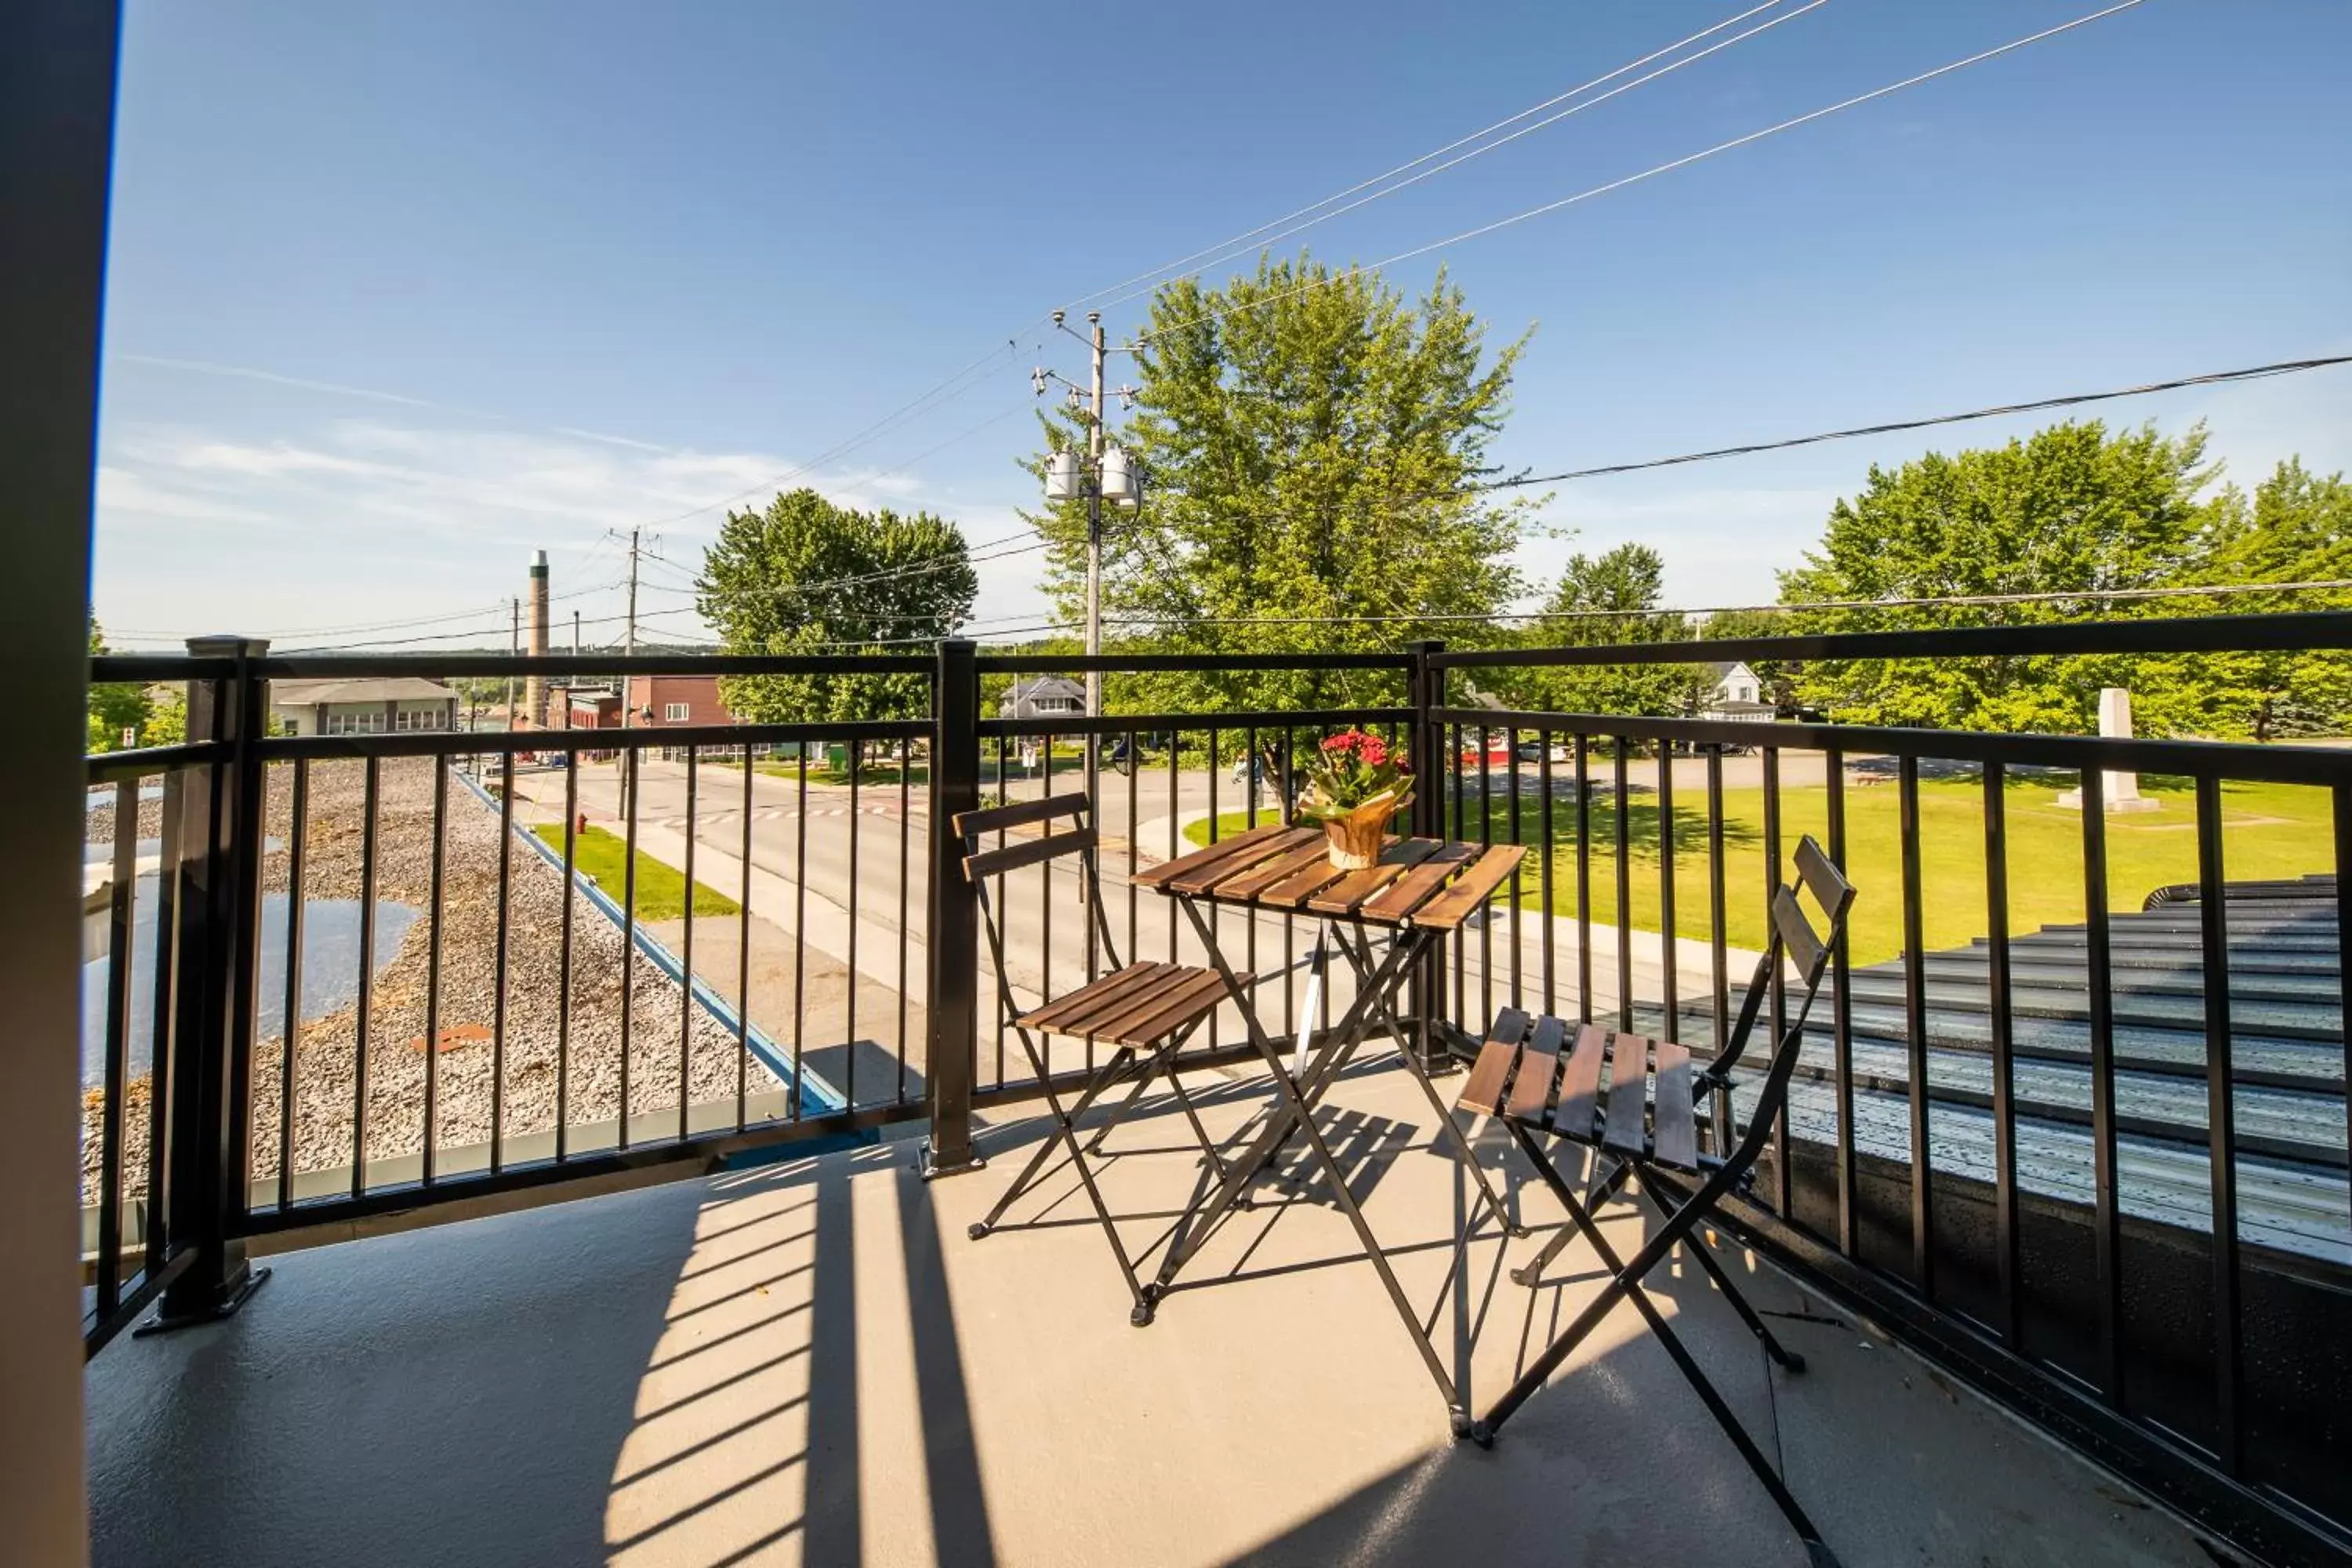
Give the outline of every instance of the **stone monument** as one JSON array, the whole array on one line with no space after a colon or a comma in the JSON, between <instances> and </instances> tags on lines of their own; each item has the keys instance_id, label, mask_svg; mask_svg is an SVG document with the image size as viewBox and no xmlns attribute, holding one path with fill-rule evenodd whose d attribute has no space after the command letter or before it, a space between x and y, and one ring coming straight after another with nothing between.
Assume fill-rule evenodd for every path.
<instances>
[{"instance_id":1,"label":"stone monument","mask_svg":"<svg viewBox=\"0 0 2352 1568\"><path fill-rule=\"evenodd\" d=\"M2160 803L2139 794L2137 772L2105 771L2103 777L2103 802L2106 814L2147 812L2158 809ZM2102 738L2128 739L2134 734L2128 689L2112 687L2102 689L2099 703L2099 733ZM2063 793L2055 803L2063 809L2083 809L2083 792L2078 789Z\"/></svg>"}]
</instances>

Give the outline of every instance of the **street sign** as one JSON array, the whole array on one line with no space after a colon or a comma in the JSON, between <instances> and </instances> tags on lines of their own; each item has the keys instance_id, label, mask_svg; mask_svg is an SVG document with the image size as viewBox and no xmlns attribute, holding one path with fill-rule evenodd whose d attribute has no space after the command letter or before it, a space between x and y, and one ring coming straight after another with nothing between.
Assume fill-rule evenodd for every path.
<instances>
[{"instance_id":1,"label":"street sign","mask_svg":"<svg viewBox=\"0 0 2352 1568\"><path fill-rule=\"evenodd\" d=\"M121 745L126 749L135 747L137 739L137 731L135 726L126 726L121 732Z\"/></svg>"}]
</instances>

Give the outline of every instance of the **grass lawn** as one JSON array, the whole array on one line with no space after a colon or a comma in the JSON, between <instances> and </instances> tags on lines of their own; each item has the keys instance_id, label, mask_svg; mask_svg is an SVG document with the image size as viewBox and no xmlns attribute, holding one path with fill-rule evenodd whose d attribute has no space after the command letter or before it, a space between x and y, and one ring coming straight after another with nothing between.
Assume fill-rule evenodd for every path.
<instances>
[{"instance_id":1,"label":"grass lawn","mask_svg":"<svg viewBox=\"0 0 2352 1568\"><path fill-rule=\"evenodd\" d=\"M1985 933L1987 920L1982 785L1972 779L1923 780L1919 790L1923 930L1928 950L1960 946ZM2054 804L2072 778L2011 779L2006 789L2010 919L2013 932L2083 920L2082 816ZM2333 843L2326 791L2299 786L2225 783L2222 794L2225 875L2232 880L2284 878L2332 869ZM1887 783L1845 788L1849 871L1859 890L1852 920L1852 953L1856 963L1876 963L1900 952L1902 923L1897 785ZM2197 879L2193 794L2186 780L2142 777L2142 792L2163 804L2158 811L2107 817L2109 901L2116 911L2138 910L2150 891ZM1726 937L1736 947L1760 949L1765 942L1762 790L1725 790ZM1674 820L1677 933L1704 941L1709 936L1707 832L1703 791L1677 790ZM1661 903L1660 817L1654 795L1636 786L1627 802L1631 920L1635 930L1659 930ZM1616 921L1614 801L1598 793L1592 802L1591 914L1597 925ZM1576 907L1575 805L1564 799L1553 802L1552 909L1572 919ZM1815 785L1780 791L1783 856L1809 831L1826 844L1826 790ZM1521 842L1541 839L1544 805L1529 797L1517 804ZM1513 802L1499 795L1491 803L1491 835L1497 842L1512 839ZM1532 856L1523 879L1525 905L1542 907L1539 870ZM1479 805L1474 789L1464 819L1469 838L1482 837ZM1220 818L1220 837L1243 829L1245 816L1230 812ZM1209 841L1204 820L1185 829L1192 843Z\"/></svg>"},{"instance_id":2,"label":"grass lawn","mask_svg":"<svg viewBox=\"0 0 2352 1568\"><path fill-rule=\"evenodd\" d=\"M685 879L680 871L640 851L636 854L635 910L637 920L649 922L678 919L683 916ZM625 839L604 829L592 826L573 838L575 868L592 878L617 902L622 899L625 883ZM696 916L725 916L738 913L739 904L703 883L696 883L694 910ZM536 826L532 831L561 853L563 842L563 826L561 822Z\"/></svg>"}]
</instances>

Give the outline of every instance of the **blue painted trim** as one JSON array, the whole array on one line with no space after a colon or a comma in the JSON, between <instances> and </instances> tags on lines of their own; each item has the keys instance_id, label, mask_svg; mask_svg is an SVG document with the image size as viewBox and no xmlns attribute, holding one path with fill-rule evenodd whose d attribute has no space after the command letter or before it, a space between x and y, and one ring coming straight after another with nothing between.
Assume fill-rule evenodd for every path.
<instances>
[{"instance_id":1,"label":"blue painted trim","mask_svg":"<svg viewBox=\"0 0 2352 1568\"><path fill-rule=\"evenodd\" d=\"M740 1032L755 1056L783 1083L796 1082L788 1054L759 1027L747 1025L732 1005L698 977L691 982L694 996L731 1033ZM641 927L627 921L621 908L591 877L575 869L572 882L616 929L628 930L637 948L674 982L685 984L684 968L677 956ZM823 1114L849 1109L845 1097L815 1072L803 1070L798 1079L800 1109L803 1115ZM514 834L562 876L562 857L520 821L514 823ZM498 802L474 779L453 766L450 773L492 811L499 810Z\"/></svg>"}]
</instances>

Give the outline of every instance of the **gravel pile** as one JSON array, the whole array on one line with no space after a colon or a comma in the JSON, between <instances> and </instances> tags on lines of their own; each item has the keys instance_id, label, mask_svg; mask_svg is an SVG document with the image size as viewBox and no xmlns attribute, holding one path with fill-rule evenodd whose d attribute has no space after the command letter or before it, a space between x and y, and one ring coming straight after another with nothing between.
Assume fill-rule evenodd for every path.
<instances>
[{"instance_id":1,"label":"gravel pile","mask_svg":"<svg viewBox=\"0 0 2352 1568\"><path fill-rule=\"evenodd\" d=\"M499 843L499 816L453 776L448 788L434 1135L438 1148L488 1142L491 1135ZM519 842L511 850L501 1127L508 1138L554 1128L559 1072L562 874ZM431 921L418 917L374 982L366 1048L366 1157L372 1162L420 1152L425 1134L425 1012ZM564 1101L570 1125L613 1119L620 1110L623 939L617 927L575 892ZM355 1005L300 1024L294 1062L291 1164L299 1173L349 1165L354 1153ZM429 909L434 768L429 759L396 759L380 764L376 897ZM329 761L310 766L303 890L309 900L360 898L364 764ZM631 1115L677 1107L680 1073L680 988L642 954L632 954L628 1094ZM252 1174L262 1179L278 1173L284 1042L278 1035L256 1043L253 1064ZM690 1103L733 1100L740 1055L732 1034L698 1007L693 1016L686 1074ZM144 1191L147 1085L142 1078L126 1096L129 1196ZM294 843L289 773L271 770L267 833L283 847ZM85 1097L85 1202L97 1201L99 1096ZM285 892L291 854L282 847L265 860L266 890ZM754 1058L744 1062L748 1093L782 1087ZM91 837L111 834L110 813L92 813Z\"/></svg>"}]
</instances>

